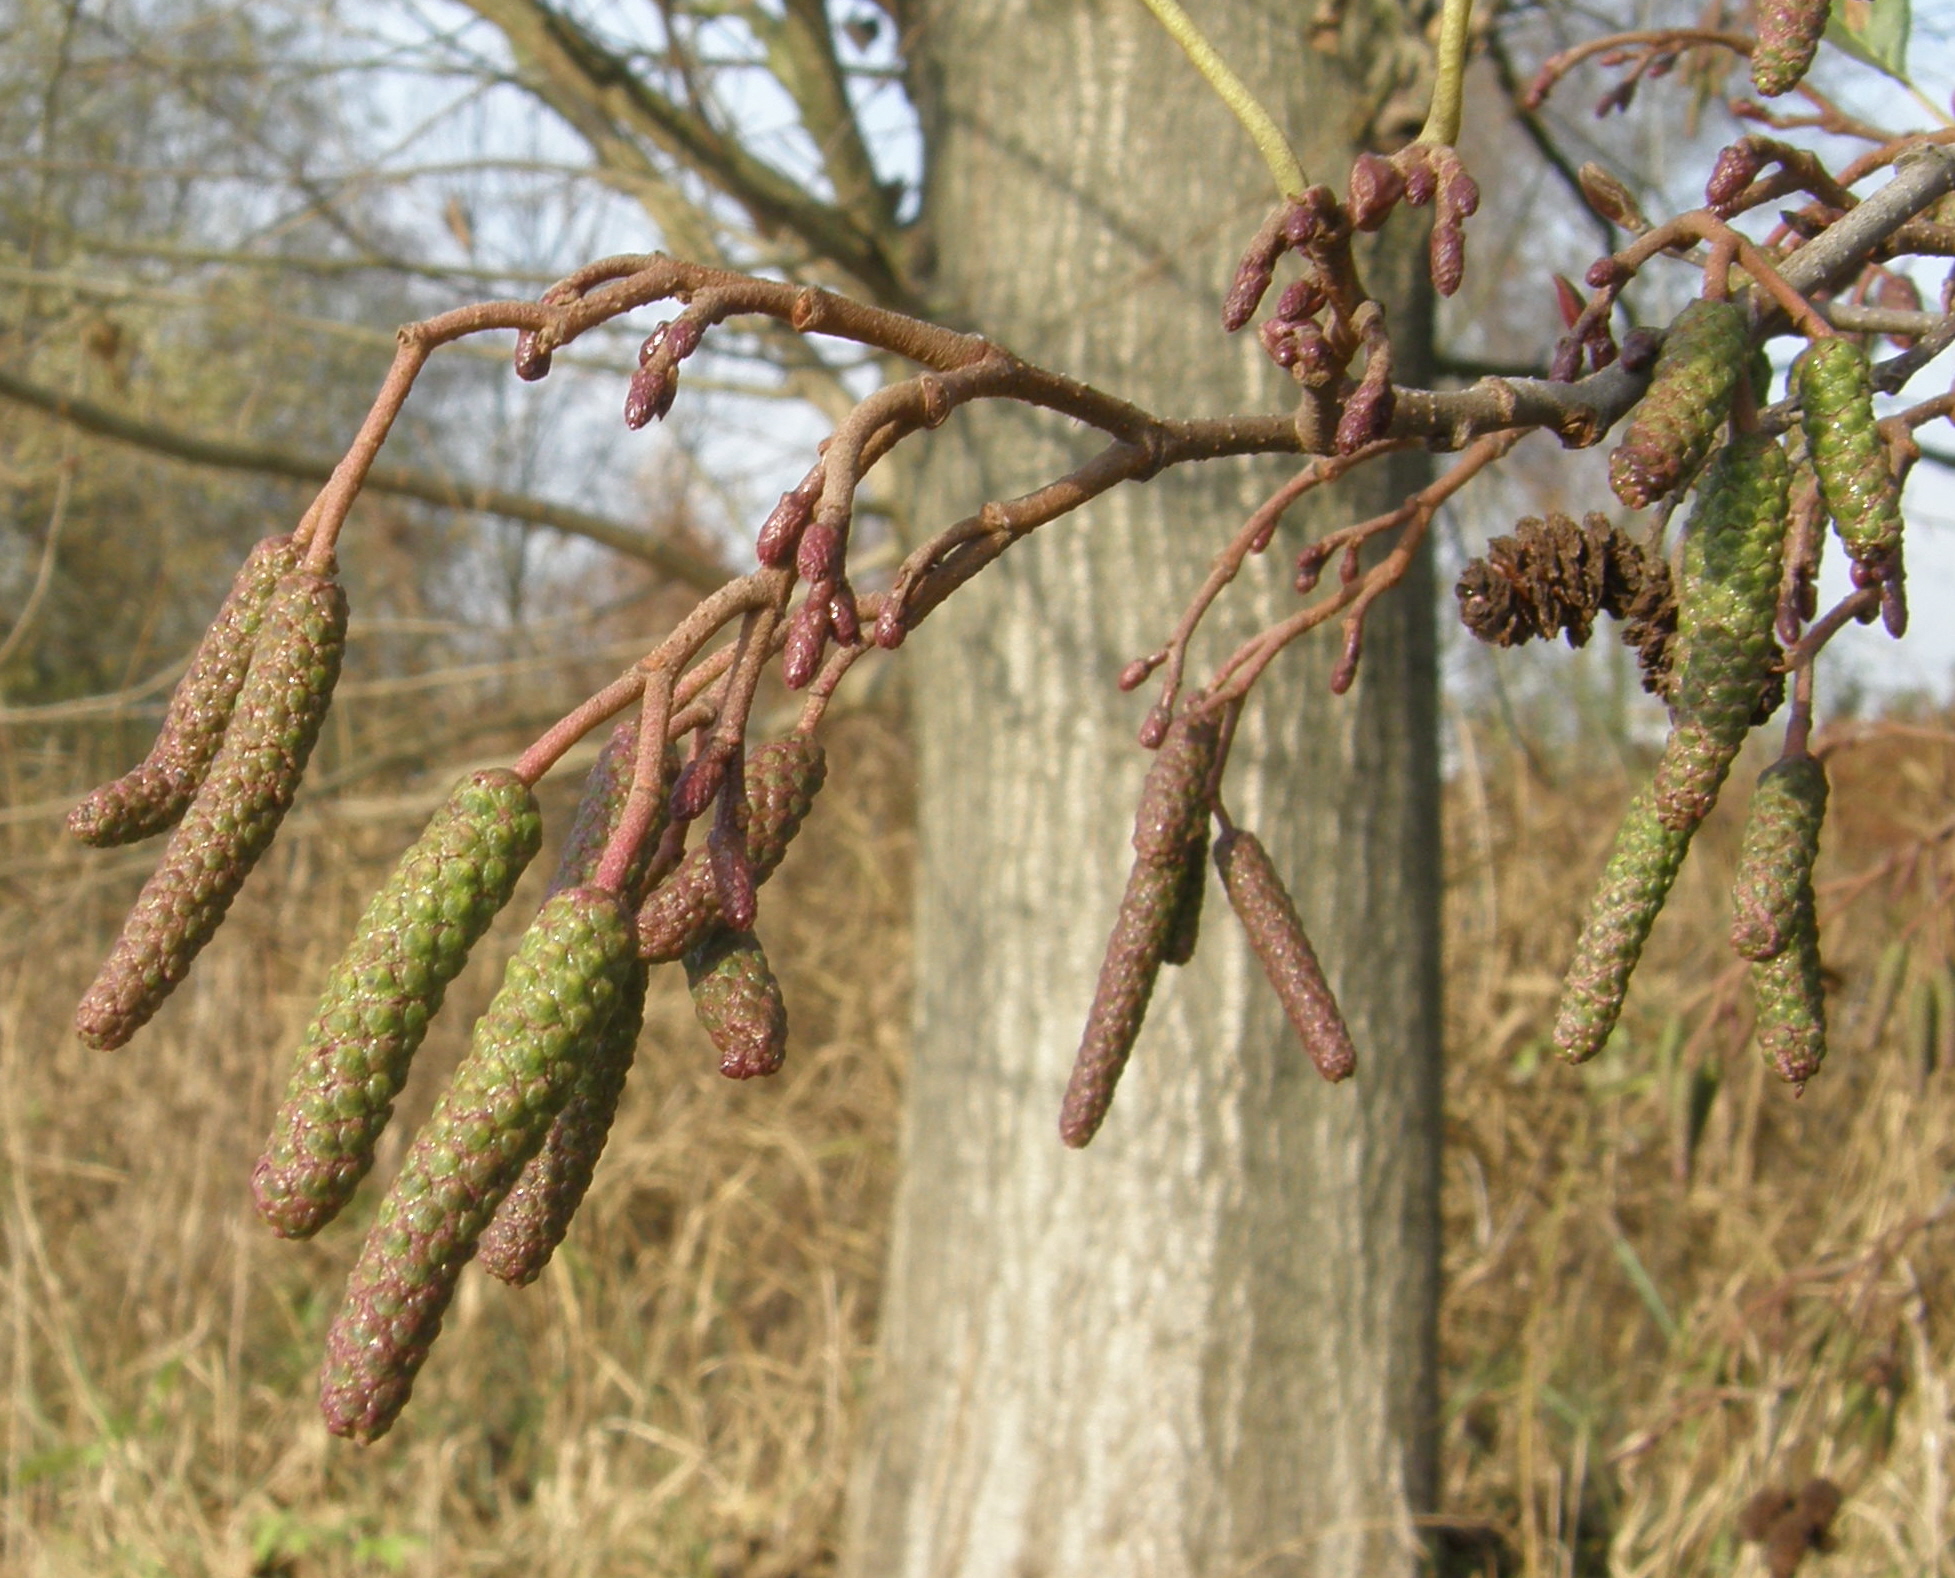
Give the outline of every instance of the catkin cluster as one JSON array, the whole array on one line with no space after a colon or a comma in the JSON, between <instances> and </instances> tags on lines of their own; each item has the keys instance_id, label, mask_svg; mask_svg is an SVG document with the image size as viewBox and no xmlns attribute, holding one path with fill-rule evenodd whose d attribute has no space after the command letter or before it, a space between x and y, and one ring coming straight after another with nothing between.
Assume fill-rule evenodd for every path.
<instances>
[{"instance_id":1,"label":"catkin cluster","mask_svg":"<svg viewBox=\"0 0 1955 1578\"><path fill-rule=\"evenodd\" d=\"M721 1053L723 1073L741 1078L774 1073L785 1055L786 1017L780 990L751 931L726 925L711 845L686 856L658 882L663 810L643 829L615 892L598 886L630 795L638 747L636 723L616 729L593 767L542 909L529 929L444 1096L418 1136L380 1209L329 1336L321 1402L331 1430L368 1441L387 1431L405 1404L466 1263L479 1253L486 1271L515 1286L540 1277L588 1190L635 1054L650 966L683 956L699 1016ZM826 761L818 741L800 734L759 749L745 764L745 848L756 885L775 870L820 788ZM482 875L485 860L509 883L520 865L495 854L521 824L520 843L534 851L533 803L510 775L487 774L495 795L457 796L475 862L462 862L461 879L479 907L502 901ZM384 1081L368 1079L345 1105L359 1107L356 1139L366 1158L392 1096ZM455 825L438 817L402 869L451 868ZM341 1198L365 1168L336 1154L326 1170ZM295 1072L295 1087L316 1078L317 1058ZM281 1154L277 1135L261 1175ZM343 964L339 977L360 979L359 969Z\"/></svg>"},{"instance_id":2,"label":"catkin cluster","mask_svg":"<svg viewBox=\"0 0 1955 1578\"><path fill-rule=\"evenodd\" d=\"M639 722L618 724L592 767L551 883L453 1077L385 1195L328 1338L321 1401L330 1429L364 1441L386 1432L406 1402L464 1266L479 1250L490 1272L517 1286L540 1276L585 1194L612 1123L640 1032L650 966L684 958L700 1015L733 1078L767 1075L782 1066L787 1022L779 986L751 929L754 890L776 870L825 779L825 752L809 733L729 756L721 813L703 847L686 854L685 828L666 819L694 814L669 745L655 784L637 789ZM301 546L275 537L254 549L178 687L155 747L135 770L91 793L70 819L76 836L100 845L127 841L176 824L163 856L76 1015L80 1034L97 1048L121 1045L153 1014L215 929L294 796L338 676L348 613L332 577L301 568ZM540 848L543 824L530 780L511 769L474 771L455 787L366 908L306 1030L252 1187L261 1217L283 1238L311 1236L344 1208L367 1172L416 1053L445 994Z\"/></svg>"},{"instance_id":3,"label":"catkin cluster","mask_svg":"<svg viewBox=\"0 0 1955 1578\"><path fill-rule=\"evenodd\" d=\"M195 682L195 696L171 711L180 726L167 742L170 766L156 775L190 794L159 864L139 895L105 963L77 1009L76 1029L86 1043L101 1050L121 1046L156 1013L217 929L241 885L267 848L292 800L327 710L343 654L347 616L346 597L332 578L298 569L275 578L255 622L244 614L268 566L283 551L268 547L252 575L245 575L178 691ZM131 805L129 798L97 791L78 813L87 835L113 824L138 826L136 817L106 814L108 804ZM241 663L245 671L224 717L222 678ZM141 824L160 828L167 801L151 799Z\"/></svg>"},{"instance_id":4,"label":"catkin cluster","mask_svg":"<svg viewBox=\"0 0 1955 1578\"><path fill-rule=\"evenodd\" d=\"M1620 1014L1626 990L1652 926L1674 882L1696 830L1710 810L1759 709L1778 654L1773 635L1789 496L1789 475L1783 451L1769 436L1743 433L1722 450L1702 482L1686 541L1679 591L1679 624L1671 705L1671 730L1653 778L1632 803L1621 827L1566 975L1553 1033L1563 1055L1580 1062L1601 1051Z\"/></svg>"},{"instance_id":5,"label":"catkin cluster","mask_svg":"<svg viewBox=\"0 0 1955 1578\"><path fill-rule=\"evenodd\" d=\"M1171 722L1143 783L1132 839L1135 857L1108 944L1060 1116L1060 1134L1067 1146L1082 1147L1091 1140L1107 1116L1119 1080L1132 1054L1162 965L1185 965L1194 955L1206 882L1206 866L1224 745L1222 729L1214 718L1193 707ZM1339 1082L1355 1071L1356 1055L1351 1036L1294 904L1261 841L1224 819L1223 833L1213 841L1213 859L1231 907L1305 1051L1325 1079Z\"/></svg>"}]
</instances>

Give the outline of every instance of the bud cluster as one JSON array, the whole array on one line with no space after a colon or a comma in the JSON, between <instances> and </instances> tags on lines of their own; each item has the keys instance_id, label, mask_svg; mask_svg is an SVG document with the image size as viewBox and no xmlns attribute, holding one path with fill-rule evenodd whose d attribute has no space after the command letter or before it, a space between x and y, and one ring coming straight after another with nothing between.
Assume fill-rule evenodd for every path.
<instances>
[{"instance_id":1,"label":"bud cluster","mask_svg":"<svg viewBox=\"0 0 1955 1578\"><path fill-rule=\"evenodd\" d=\"M1567 973L1554 1029L1554 1042L1570 1060L1583 1061L1599 1052L1616 1024L1632 973L1690 846L1756 716L1778 654L1772 638L1788 504L1788 470L1778 443L1760 434L1742 434L1721 452L1703 479L1687 537L1679 590L1678 634L1670 702L1672 726L1653 779L1634 800L1622 824Z\"/></svg>"},{"instance_id":2,"label":"bud cluster","mask_svg":"<svg viewBox=\"0 0 1955 1578\"><path fill-rule=\"evenodd\" d=\"M1305 389L1314 403L1330 411L1333 452L1346 455L1388 434L1395 411L1391 350L1381 307L1364 292L1352 250L1353 235L1378 230L1398 206L1433 207L1436 216L1429 243L1431 280L1442 297L1456 293L1464 274L1464 221L1479 208L1480 191L1452 147L1414 142L1390 156L1362 153L1353 166L1345 202L1326 185L1312 186L1269 215L1245 251L1224 302L1223 327L1233 333L1249 324L1274 281L1277 263L1292 251L1304 262L1304 272L1286 288L1257 333L1266 353ZM1352 360L1362 351L1362 367L1355 381L1348 376Z\"/></svg>"}]
</instances>

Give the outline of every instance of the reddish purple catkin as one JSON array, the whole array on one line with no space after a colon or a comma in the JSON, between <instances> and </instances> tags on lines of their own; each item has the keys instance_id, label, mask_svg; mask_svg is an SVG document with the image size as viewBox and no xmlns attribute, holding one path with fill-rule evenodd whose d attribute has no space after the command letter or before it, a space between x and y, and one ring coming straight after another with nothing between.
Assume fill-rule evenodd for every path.
<instances>
[{"instance_id":1,"label":"reddish purple catkin","mask_svg":"<svg viewBox=\"0 0 1955 1578\"><path fill-rule=\"evenodd\" d=\"M722 1075L734 1079L765 1077L778 1071L785 1059L788 1027L782 990L760 943L751 931L716 926L686 955L685 967L696 1015L720 1054Z\"/></svg>"},{"instance_id":2,"label":"reddish purple catkin","mask_svg":"<svg viewBox=\"0 0 1955 1578\"><path fill-rule=\"evenodd\" d=\"M145 760L125 775L92 791L69 815L66 826L77 839L98 848L140 841L178 823L205 778L231 720L265 611L278 580L296 566L299 556L289 536L273 536L258 543L250 553L172 695L162 727Z\"/></svg>"},{"instance_id":3,"label":"reddish purple catkin","mask_svg":"<svg viewBox=\"0 0 1955 1578\"><path fill-rule=\"evenodd\" d=\"M1175 941L1176 925L1185 899L1187 862L1196 849L1197 826L1211 813L1207 798L1219 743L1219 724L1210 716L1184 716L1173 723L1144 779L1132 840L1136 856L1107 947L1082 1040L1061 1109L1060 1130L1063 1143L1076 1149L1089 1142L1106 1117L1115 1089L1133 1050L1159 970Z\"/></svg>"},{"instance_id":4,"label":"reddish purple catkin","mask_svg":"<svg viewBox=\"0 0 1955 1578\"><path fill-rule=\"evenodd\" d=\"M762 885L778 866L825 779L825 753L818 740L796 733L755 750L745 763L749 817L746 831L747 853L755 886ZM668 963L682 958L722 917L710 850L693 850L670 877L649 895L638 912L639 954L649 963Z\"/></svg>"},{"instance_id":5,"label":"reddish purple catkin","mask_svg":"<svg viewBox=\"0 0 1955 1578\"><path fill-rule=\"evenodd\" d=\"M1216 842L1214 857L1231 905L1308 1056L1326 1081L1341 1081L1355 1072L1356 1054L1349 1030L1289 895L1260 840L1242 829L1230 828Z\"/></svg>"},{"instance_id":6,"label":"reddish purple catkin","mask_svg":"<svg viewBox=\"0 0 1955 1578\"><path fill-rule=\"evenodd\" d=\"M347 619L346 597L335 582L307 571L282 578L268 605L233 719L208 773L125 922L116 944L77 1010L76 1027L83 1040L100 1050L121 1046L156 1012L217 929L238 889L270 843L292 800L323 720L340 667Z\"/></svg>"}]
</instances>

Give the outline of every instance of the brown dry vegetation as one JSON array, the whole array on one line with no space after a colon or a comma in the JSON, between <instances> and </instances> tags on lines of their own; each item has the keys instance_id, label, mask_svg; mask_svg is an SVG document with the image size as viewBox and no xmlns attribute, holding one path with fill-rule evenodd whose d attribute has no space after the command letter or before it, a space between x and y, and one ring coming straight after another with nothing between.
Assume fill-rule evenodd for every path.
<instances>
[{"instance_id":1,"label":"brown dry vegetation","mask_svg":"<svg viewBox=\"0 0 1955 1578\"><path fill-rule=\"evenodd\" d=\"M0 1342L6 1574L659 1574L787 1578L826 1572L873 1323L905 1035L908 767L898 728L871 712L834 730L832 787L764 905L762 928L786 980L796 1039L783 1076L742 1086L721 1080L674 971L657 984L626 1108L585 1213L542 1283L518 1293L472 1273L402 1426L367 1452L330 1440L314 1414L312 1378L324 1326L375 1193L310 1246L274 1242L253 1221L245 1182L312 993L368 891L459 768L503 748L492 735L432 750L440 770L348 779L358 741L328 739L318 773L346 787L309 795L189 984L132 1048L96 1055L69 1034L68 1014L149 856L60 848L52 811L117 744L97 730L1 730L0 1186L6 1240ZM1722 939L1737 813L1721 812L1658 931L1619 1039L1593 1066L1572 1072L1543 1053L1556 970L1627 787L1602 775L1542 782L1493 728L1464 729L1449 823L1452 845L1444 1545L1457 1572L1763 1573L1760 1548L1736 1543L1737 1510L1761 1487L1827 1474L1847 1492L1826 1574L1934 1573L1945 1543L1950 1254L1945 1173L1955 1154L1955 978L1949 967L1952 734L1934 725L1878 731L1835 757L1835 809L1822 868L1836 1033L1830 1066L1796 1102L1750 1054L1746 979ZM517 929L506 923L452 992L381 1162L384 1172L457 1054ZM562 829L575 775L558 775L545 802ZM507 918L535 900L542 860Z\"/></svg>"}]
</instances>

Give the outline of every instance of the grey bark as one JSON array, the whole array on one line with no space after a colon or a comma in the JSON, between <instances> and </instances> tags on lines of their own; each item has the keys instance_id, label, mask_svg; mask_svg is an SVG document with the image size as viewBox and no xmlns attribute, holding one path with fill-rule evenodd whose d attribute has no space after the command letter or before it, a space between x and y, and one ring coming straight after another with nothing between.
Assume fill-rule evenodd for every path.
<instances>
[{"instance_id":1,"label":"grey bark","mask_svg":"<svg viewBox=\"0 0 1955 1578\"><path fill-rule=\"evenodd\" d=\"M1156 1578L1405 1573L1417 1562L1413 1517L1432 1495L1433 1319L1437 1279L1438 879L1433 592L1425 566L1377 613L1355 692L1327 695L1334 630L1288 656L1245 714L1225 793L1285 871L1356 1033L1357 1079L1325 1088L1292 1038L1211 877L1201 948L1190 968L1167 971L1106 1127L1084 1153L1059 1146L1056 1114L1128 863L1131 813L1146 758L1133 739L1149 698L1115 690L1121 665L1158 644L1218 545L1284 470L1229 461L1126 489L1015 549L937 614L910 655L922 759L917 1031L878 1382L853 1485L845 1569L859 1578ZM1217 318L1237 252L1273 198L1267 176L1241 133L1135 0L937 0L914 35L923 61L938 294L952 312L1024 354L1173 414L1285 408L1293 392L1246 336L1224 339ZM1342 184L1361 107L1351 74L1305 44L1306 7L1212 0L1196 8L1213 41L1288 120L1312 175ZM1086 452L1078 435L1016 412L964 413L931 440L917 521L926 529L1043 480ZM1293 601L1286 562L1301 537L1395 499L1418 475L1406 469L1341 486L1327 512L1300 512L1199 646L1208 663ZM1373 261L1403 346L1422 332L1421 231L1410 224Z\"/></svg>"}]
</instances>

